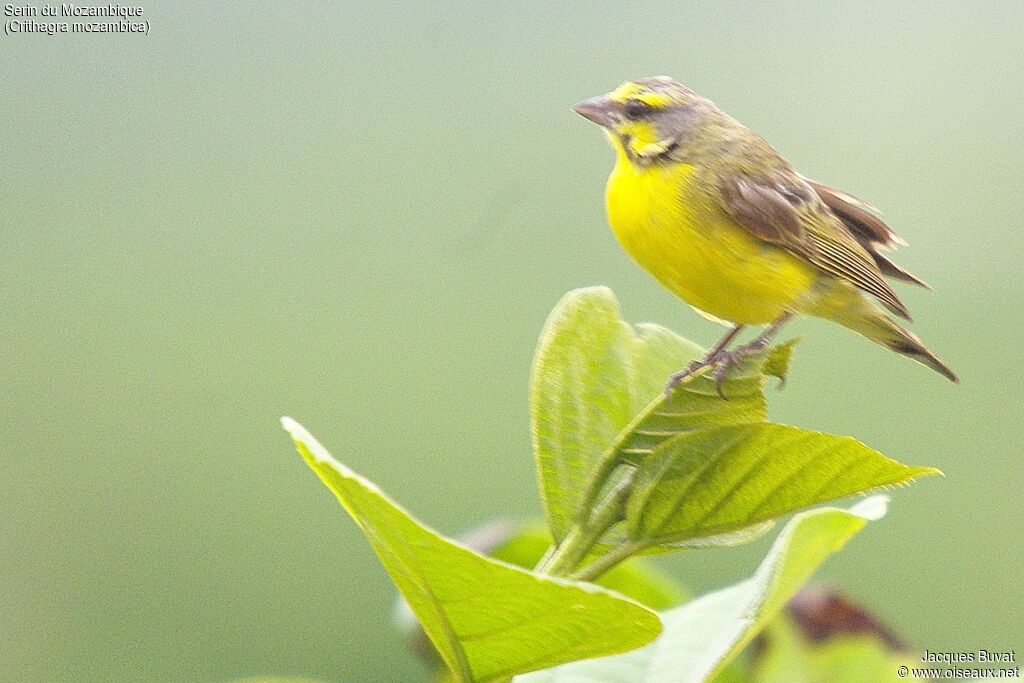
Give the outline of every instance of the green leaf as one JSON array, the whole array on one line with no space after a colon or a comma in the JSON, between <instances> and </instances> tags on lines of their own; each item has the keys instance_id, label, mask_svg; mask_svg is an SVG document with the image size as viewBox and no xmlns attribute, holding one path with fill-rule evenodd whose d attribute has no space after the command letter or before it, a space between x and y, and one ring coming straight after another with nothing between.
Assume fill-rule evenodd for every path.
<instances>
[{"instance_id":1,"label":"green leaf","mask_svg":"<svg viewBox=\"0 0 1024 683\"><path fill-rule=\"evenodd\" d=\"M762 366L766 356L759 354L747 358L736 368L732 369L723 385L724 400L719 394L713 379L705 373L687 380L669 396L660 393L618 436L611 446L610 457L616 461L637 464L643 461L653 450L666 441L681 434L709 427L762 422L766 416L766 403L762 392L763 382Z\"/></svg>"},{"instance_id":2,"label":"green leaf","mask_svg":"<svg viewBox=\"0 0 1024 683\"><path fill-rule=\"evenodd\" d=\"M673 540L668 539L659 541L660 547L685 548L695 549L716 547L715 548L743 545L755 541L769 532L775 525L774 520L766 520L737 530L715 535Z\"/></svg>"},{"instance_id":3,"label":"green leaf","mask_svg":"<svg viewBox=\"0 0 1024 683\"><path fill-rule=\"evenodd\" d=\"M659 610L679 605L687 596L680 585L650 562L641 558L632 558L611 569L594 582L631 598L652 609ZM551 535L542 523L527 524L491 553L492 557L523 567L534 567L552 543Z\"/></svg>"},{"instance_id":4,"label":"green leaf","mask_svg":"<svg viewBox=\"0 0 1024 683\"><path fill-rule=\"evenodd\" d=\"M764 631L767 637L754 665L751 679L757 683L816 683L823 680L832 683L860 683L864 681L875 683L895 683L906 679L899 676L898 670L901 665L911 667L920 665L919 661L915 664L913 655L893 650L881 639L871 634L843 635L834 637L822 643L812 643L803 638L790 619L778 618Z\"/></svg>"},{"instance_id":5,"label":"green leaf","mask_svg":"<svg viewBox=\"0 0 1024 683\"><path fill-rule=\"evenodd\" d=\"M565 665L515 678L517 683L628 683L693 683L710 680L777 615L787 601L828 556L837 551L869 521L878 519L885 515L886 498L874 495L847 510L824 508L798 514L786 525L752 578L663 613L664 633L650 646L621 655Z\"/></svg>"},{"instance_id":6,"label":"green leaf","mask_svg":"<svg viewBox=\"0 0 1024 683\"><path fill-rule=\"evenodd\" d=\"M766 376L773 376L779 379L781 383L785 383L788 375L793 350L796 344L802 341L802 337L798 337L774 346L768 353L764 363L763 372Z\"/></svg>"},{"instance_id":7,"label":"green leaf","mask_svg":"<svg viewBox=\"0 0 1024 683\"><path fill-rule=\"evenodd\" d=\"M540 337L531 375L530 392L532 442L546 518L555 540L562 540L572 520L579 497L594 466L608 446L636 414L661 391L669 375L700 355L702 349L664 329L650 325L635 329L620 319L619 307L613 293L603 286L572 291L563 297L548 318Z\"/></svg>"},{"instance_id":8,"label":"green leaf","mask_svg":"<svg viewBox=\"0 0 1024 683\"><path fill-rule=\"evenodd\" d=\"M288 417L281 420L302 457L333 493L360 527L457 681L489 681L567 661L628 650L651 641L661 630L657 614L615 593L597 586L540 575L478 554L443 537L419 523L372 484L336 461L302 426Z\"/></svg>"},{"instance_id":9,"label":"green leaf","mask_svg":"<svg viewBox=\"0 0 1024 683\"><path fill-rule=\"evenodd\" d=\"M734 532L815 504L887 486L905 483L917 476L939 473L931 468L905 466L852 439L777 424L765 423L711 428L677 436L656 449L639 467L635 486L627 503L626 530L632 538L653 543L679 542Z\"/></svg>"},{"instance_id":10,"label":"green leaf","mask_svg":"<svg viewBox=\"0 0 1024 683\"><path fill-rule=\"evenodd\" d=\"M638 460L660 442L681 432L711 425L763 421L765 410L760 370L764 355L753 357L731 372L724 389L729 401L722 401L709 377L699 375L682 384L667 400L662 393L669 376L703 354L702 348L653 323L632 326L621 320L618 302L608 288L597 287L571 291L558 303L545 324L534 361L530 386L530 405L533 448L546 519L555 539L561 542L576 513L594 472L603 465L612 469L620 459Z\"/></svg>"},{"instance_id":11,"label":"green leaf","mask_svg":"<svg viewBox=\"0 0 1024 683\"><path fill-rule=\"evenodd\" d=\"M505 520L496 520L482 525L456 537L457 542L490 557L524 568L533 568L553 543L550 534L542 520L523 524ZM602 575L594 583L622 594L653 610L659 610L677 606L690 597L675 580L661 571L652 563L642 558L631 558ZM413 650L424 659L430 668L444 668L405 599L399 596L394 609L394 620L398 628L409 641Z\"/></svg>"}]
</instances>

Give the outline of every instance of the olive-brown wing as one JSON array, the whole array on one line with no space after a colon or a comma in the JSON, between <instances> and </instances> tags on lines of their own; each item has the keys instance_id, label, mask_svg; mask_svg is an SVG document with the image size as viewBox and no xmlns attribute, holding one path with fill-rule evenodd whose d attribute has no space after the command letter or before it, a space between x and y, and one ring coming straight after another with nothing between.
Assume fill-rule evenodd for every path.
<instances>
[{"instance_id":1,"label":"olive-brown wing","mask_svg":"<svg viewBox=\"0 0 1024 683\"><path fill-rule=\"evenodd\" d=\"M880 253L879 249L892 249L905 244L880 217L876 215L868 204L839 189L808 179L804 179L819 197L844 224L847 229L872 257L883 274L930 289L929 285L921 279L893 262L886 256Z\"/></svg>"},{"instance_id":2,"label":"olive-brown wing","mask_svg":"<svg viewBox=\"0 0 1024 683\"><path fill-rule=\"evenodd\" d=\"M733 174L720 179L720 187L725 209L737 223L756 237L784 248L831 275L844 279L877 299L897 315L909 320L909 312L885 280L876 260L823 201L813 187L795 174L780 174L770 178L758 178L742 174Z\"/></svg>"}]
</instances>

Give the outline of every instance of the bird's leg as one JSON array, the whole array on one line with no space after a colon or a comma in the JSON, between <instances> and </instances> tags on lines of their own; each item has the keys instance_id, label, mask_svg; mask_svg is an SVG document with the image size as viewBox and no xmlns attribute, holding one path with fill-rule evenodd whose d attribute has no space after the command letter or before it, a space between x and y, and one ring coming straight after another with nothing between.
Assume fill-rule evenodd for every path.
<instances>
[{"instance_id":1,"label":"bird's leg","mask_svg":"<svg viewBox=\"0 0 1024 683\"><path fill-rule=\"evenodd\" d=\"M724 351L720 353L721 358L717 362L714 374L716 389L722 398L726 398L722 390L722 386L729 370L739 364L742 360L763 350L767 347L771 340L794 315L788 312L781 315L774 321L759 335L751 341L738 347L732 351Z\"/></svg>"},{"instance_id":2,"label":"bird's leg","mask_svg":"<svg viewBox=\"0 0 1024 683\"><path fill-rule=\"evenodd\" d=\"M725 350L728 345L739 333L742 329L743 325L736 325L727 332L704 356L689 363L686 368L670 376L664 392L669 397L676 387L683 381L702 369L717 364L727 354Z\"/></svg>"}]
</instances>

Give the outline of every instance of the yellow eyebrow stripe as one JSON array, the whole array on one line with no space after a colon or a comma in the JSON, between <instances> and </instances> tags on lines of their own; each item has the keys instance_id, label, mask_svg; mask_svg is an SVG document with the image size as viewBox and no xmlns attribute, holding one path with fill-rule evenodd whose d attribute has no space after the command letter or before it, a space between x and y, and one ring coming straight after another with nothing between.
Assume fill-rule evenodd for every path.
<instances>
[{"instance_id":1,"label":"yellow eyebrow stripe","mask_svg":"<svg viewBox=\"0 0 1024 683\"><path fill-rule=\"evenodd\" d=\"M606 96L611 100L623 104L629 100L636 100L656 109L665 107L674 102L670 94L661 92L655 92L644 86L634 82L628 82L621 85Z\"/></svg>"},{"instance_id":2,"label":"yellow eyebrow stripe","mask_svg":"<svg viewBox=\"0 0 1024 683\"><path fill-rule=\"evenodd\" d=\"M665 107L673 102L672 97L666 93L648 91L634 96L633 99L643 102L649 106L656 109Z\"/></svg>"},{"instance_id":3,"label":"yellow eyebrow stripe","mask_svg":"<svg viewBox=\"0 0 1024 683\"><path fill-rule=\"evenodd\" d=\"M632 82L625 82L606 96L611 100L619 103L623 103L635 95L639 94L643 89L639 84Z\"/></svg>"}]
</instances>

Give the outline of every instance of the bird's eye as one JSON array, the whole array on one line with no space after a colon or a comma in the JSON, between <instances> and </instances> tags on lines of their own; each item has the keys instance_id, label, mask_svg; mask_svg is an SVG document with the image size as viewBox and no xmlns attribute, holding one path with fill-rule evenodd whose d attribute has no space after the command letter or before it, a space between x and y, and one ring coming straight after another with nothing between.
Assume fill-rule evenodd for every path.
<instances>
[{"instance_id":1,"label":"bird's eye","mask_svg":"<svg viewBox=\"0 0 1024 683\"><path fill-rule=\"evenodd\" d=\"M639 100L630 99L624 104L624 110L627 117L631 119L637 119L642 117L649 112L650 108L647 104Z\"/></svg>"}]
</instances>

